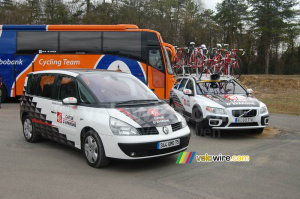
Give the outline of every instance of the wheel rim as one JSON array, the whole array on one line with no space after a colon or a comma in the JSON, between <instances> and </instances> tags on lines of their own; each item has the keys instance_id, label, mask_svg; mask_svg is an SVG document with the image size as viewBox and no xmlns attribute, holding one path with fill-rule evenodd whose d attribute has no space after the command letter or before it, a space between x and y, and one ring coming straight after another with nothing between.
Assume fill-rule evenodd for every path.
<instances>
[{"instance_id":1,"label":"wheel rim","mask_svg":"<svg viewBox=\"0 0 300 199\"><path fill-rule=\"evenodd\" d=\"M32 124L31 120L27 118L26 120L25 118L24 125L24 134L27 139L30 139L32 136Z\"/></svg>"},{"instance_id":2,"label":"wheel rim","mask_svg":"<svg viewBox=\"0 0 300 199\"><path fill-rule=\"evenodd\" d=\"M98 146L96 140L91 136L87 136L89 137L86 137L84 146L85 152L86 157L90 163L95 163L98 157Z\"/></svg>"}]
</instances>

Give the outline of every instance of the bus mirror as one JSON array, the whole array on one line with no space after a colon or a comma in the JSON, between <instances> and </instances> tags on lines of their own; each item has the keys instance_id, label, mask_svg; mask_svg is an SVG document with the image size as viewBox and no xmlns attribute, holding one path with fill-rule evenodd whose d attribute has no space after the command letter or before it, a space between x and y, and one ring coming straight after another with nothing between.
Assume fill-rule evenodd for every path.
<instances>
[{"instance_id":1,"label":"bus mirror","mask_svg":"<svg viewBox=\"0 0 300 199\"><path fill-rule=\"evenodd\" d=\"M166 49L170 48L169 49L171 50L172 61L173 59L173 58L176 54L175 48L170 44L166 43L162 43L162 46L168 47Z\"/></svg>"},{"instance_id":2,"label":"bus mirror","mask_svg":"<svg viewBox=\"0 0 300 199\"><path fill-rule=\"evenodd\" d=\"M63 99L63 104L66 105L77 105L77 99L73 97L68 97Z\"/></svg>"}]
</instances>

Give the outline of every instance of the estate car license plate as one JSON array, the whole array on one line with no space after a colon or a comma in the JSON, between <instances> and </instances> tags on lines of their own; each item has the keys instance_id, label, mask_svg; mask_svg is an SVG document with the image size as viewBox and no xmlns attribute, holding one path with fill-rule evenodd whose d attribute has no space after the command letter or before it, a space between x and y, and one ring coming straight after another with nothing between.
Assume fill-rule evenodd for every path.
<instances>
[{"instance_id":1,"label":"estate car license plate","mask_svg":"<svg viewBox=\"0 0 300 199\"><path fill-rule=\"evenodd\" d=\"M173 147L180 145L180 139L175 139L173 140L161 142L158 142L157 145L157 149L163 149Z\"/></svg>"},{"instance_id":2,"label":"estate car license plate","mask_svg":"<svg viewBox=\"0 0 300 199\"><path fill-rule=\"evenodd\" d=\"M253 117L248 118L244 118L240 117L242 118L235 118L235 122L238 123L246 123L255 122L255 118Z\"/></svg>"}]
</instances>

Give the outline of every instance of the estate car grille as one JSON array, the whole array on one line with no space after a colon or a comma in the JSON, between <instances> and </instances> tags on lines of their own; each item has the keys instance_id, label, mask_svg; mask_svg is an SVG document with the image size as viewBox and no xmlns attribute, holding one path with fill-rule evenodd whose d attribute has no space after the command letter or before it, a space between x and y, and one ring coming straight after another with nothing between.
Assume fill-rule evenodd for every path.
<instances>
[{"instance_id":1,"label":"estate car grille","mask_svg":"<svg viewBox=\"0 0 300 199\"><path fill-rule=\"evenodd\" d=\"M232 111L232 115L235 117L253 117L257 115L257 110L255 109L247 109L245 110L234 110Z\"/></svg>"},{"instance_id":2,"label":"estate car grille","mask_svg":"<svg viewBox=\"0 0 300 199\"><path fill-rule=\"evenodd\" d=\"M227 127L241 127L254 126L258 126L258 123L256 122L253 122L249 123L232 123Z\"/></svg>"},{"instance_id":3,"label":"estate car grille","mask_svg":"<svg viewBox=\"0 0 300 199\"><path fill-rule=\"evenodd\" d=\"M159 134L158 129L157 131L156 127L147 127L143 128L139 128L137 129L141 134L142 135L155 135Z\"/></svg>"},{"instance_id":4,"label":"estate car grille","mask_svg":"<svg viewBox=\"0 0 300 199\"><path fill-rule=\"evenodd\" d=\"M182 123L180 122L176 123L175 123L171 125L172 129L173 132L181 129L182 127Z\"/></svg>"}]
</instances>

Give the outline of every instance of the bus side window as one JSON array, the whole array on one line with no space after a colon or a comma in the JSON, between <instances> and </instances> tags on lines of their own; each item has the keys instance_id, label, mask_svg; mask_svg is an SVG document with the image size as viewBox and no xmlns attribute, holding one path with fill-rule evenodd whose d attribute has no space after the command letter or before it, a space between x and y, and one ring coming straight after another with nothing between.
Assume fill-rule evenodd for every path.
<instances>
[{"instance_id":1,"label":"bus side window","mask_svg":"<svg viewBox=\"0 0 300 199\"><path fill-rule=\"evenodd\" d=\"M150 50L149 51L149 64L153 67L161 71L164 71L164 68L162 62L161 54L159 50L157 49L152 49Z\"/></svg>"}]
</instances>

